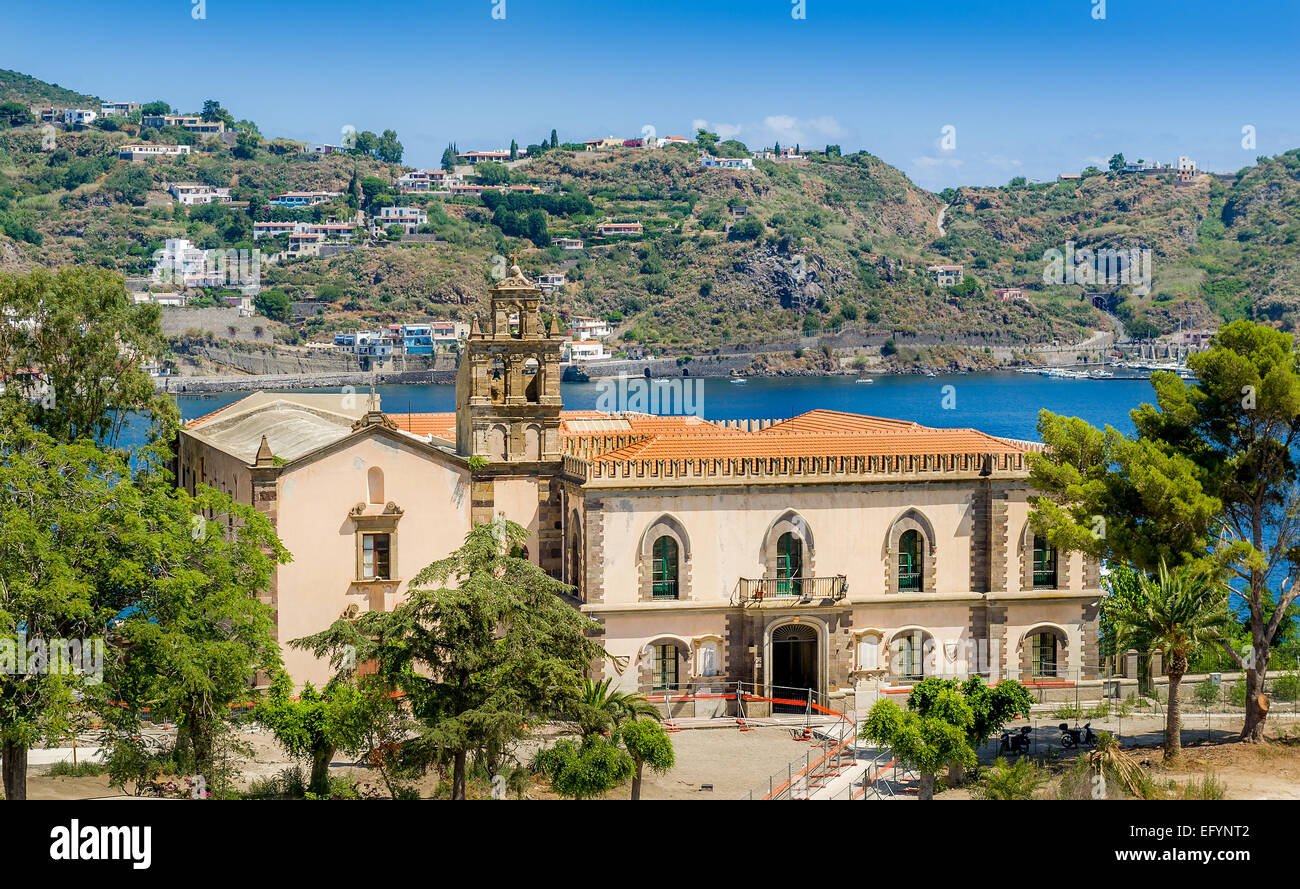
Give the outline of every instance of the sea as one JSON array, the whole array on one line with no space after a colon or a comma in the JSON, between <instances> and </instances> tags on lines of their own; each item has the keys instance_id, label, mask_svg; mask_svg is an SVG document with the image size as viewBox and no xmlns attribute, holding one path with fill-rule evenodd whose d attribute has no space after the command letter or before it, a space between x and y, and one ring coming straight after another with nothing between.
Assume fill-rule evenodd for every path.
<instances>
[{"instance_id":1,"label":"sea","mask_svg":"<svg viewBox=\"0 0 1300 889\"><path fill-rule=\"evenodd\" d=\"M973 428L997 436L1037 441L1040 410L1082 418L1096 426L1111 425L1124 432L1133 431L1130 411L1155 397L1146 379L1067 379L1007 372L925 375L893 375L859 379L852 377L754 377L739 385L726 378L685 378L679 384L693 387L689 393L674 392L674 397L654 398L657 387L678 387L678 379L657 382L643 392L645 407L658 407L657 413L680 413L685 402L696 413L708 420L783 419L818 408L914 421L922 425L939 428ZM376 386L383 410L399 422L403 413L448 412L455 410L454 386L447 384ZM636 401L617 401L612 382L562 383L562 396L565 409L638 408ZM177 397L184 420L204 415L247 396L245 391ZM136 423L121 443L128 445L143 434L143 425ZM298 390L314 392L341 392L335 388ZM627 386L649 385L633 377Z\"/></svg>"}]
</instances>

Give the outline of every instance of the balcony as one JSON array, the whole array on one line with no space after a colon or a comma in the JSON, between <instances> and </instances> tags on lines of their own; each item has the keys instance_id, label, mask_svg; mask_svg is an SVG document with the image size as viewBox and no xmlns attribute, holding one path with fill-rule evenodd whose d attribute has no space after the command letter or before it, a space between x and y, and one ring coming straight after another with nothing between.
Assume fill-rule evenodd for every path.
<instances>
[{"instance_id":1,"label":"balcony","mask_svg":"<svg viewBox=\"0 0 1300 889\"><path fill-rule=\"evenodd\" d=\"M826 577L788 577L742 578L738 581L732 596L734 605L750 605L774 602L785 604L830 604L844 599L847 593L847 579L844 574Z\"/></svg>"}]
</instances>

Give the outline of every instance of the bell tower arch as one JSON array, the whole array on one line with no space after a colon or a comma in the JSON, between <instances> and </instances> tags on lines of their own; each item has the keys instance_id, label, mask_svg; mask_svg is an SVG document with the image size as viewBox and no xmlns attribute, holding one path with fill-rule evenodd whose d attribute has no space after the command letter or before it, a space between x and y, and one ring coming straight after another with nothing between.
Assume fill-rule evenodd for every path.
<instances>
[{"instance_id":1,"label":"bell tower arch","mask_svg":"<svg viewBox=\"0 0 1300 889\"><path fill-rule=\"evenodd\" d=\"M561 396L560 390L562 338L554 320L549 331L543 328L540 312L542 293L522 271L514 254L507 276L491 287L488 330L484 331L475 320L458 369L456 382L457 452L464 456L481 456L494 463L554 461L561 459L560 426Z\"/></svg>"}]
</instances>

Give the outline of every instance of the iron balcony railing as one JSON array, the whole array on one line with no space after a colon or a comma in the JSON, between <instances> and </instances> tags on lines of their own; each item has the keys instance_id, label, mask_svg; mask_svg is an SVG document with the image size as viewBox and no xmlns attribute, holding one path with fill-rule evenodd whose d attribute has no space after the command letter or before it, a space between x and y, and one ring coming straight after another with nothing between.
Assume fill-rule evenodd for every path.
<instances>
[{"instance_id":1,"label":"iron balcony railing","mask_svg":"<svg viewBox=\"0 0 1300 889\"><path fill-rule=\"evenodd\" d=\"M824 600L838 601L843 599L847 592L847 579L844 574L825 577L784 577L740 578L735 589L734 598L738 604L755 603L771 600L805 602Z\"/></svg>"}]
</instances>

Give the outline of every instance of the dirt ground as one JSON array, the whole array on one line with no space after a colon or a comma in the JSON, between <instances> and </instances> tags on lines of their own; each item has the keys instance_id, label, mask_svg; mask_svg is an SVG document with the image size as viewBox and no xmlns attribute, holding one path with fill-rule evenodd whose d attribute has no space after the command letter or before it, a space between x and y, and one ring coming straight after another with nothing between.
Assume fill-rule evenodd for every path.
<instances>
[{"instance_id":1,"label":"dirt ground","mask_svg":"<svg viewBox=\"0 0 1300 889\"><path fill-rule=\"evenodd\" d=\"M1191 713L1183 725L1184 761L1176 773L1160 767L1163 720L1158 716L1147 716L1093 721L1093 729L1119 734L1125 747L1133 749L1158 780L1187 780L1212 771L1226 786L1229 799L1300 799L1300 723L1293 714L1269 715L1269 742L1258 746L1235 742L1241 721L1230 713L1199 722ZM724 728L694 728L671 734L678 764L666 776L646 772L642 790L642 799L738 799L757 787L766 788L769 775L785 771L789 763L809 752L808 742L793 739L790 728L773 726L742 732L732 724ZM33 767L28 775L30 799L81 799L119 796L121 791L109 786L107 777L49 777L47 768ZM295 765L266 731L247 730L239 738L253 749L253 757L240 760L241 788L254 781L269 778ZM1060 747L1059 721L1045 714L1031 720L1034 757L1056 762L1078 754ZM381 788L377 772L339 759L331 767L331 775ZM435 794L439 777L430 773L417 786L423 797ZM536 781L527 795L533 798L553 798L544 782ZM996 742L979 751L981 762L990 763L997 755ZM956 789L940 793L938 799L969 799L968 791ZM607 799L628 798L630 785L608 793ZM533 752L526 748L517 755L526 760Z\"/></svg>"}]
</instances>

